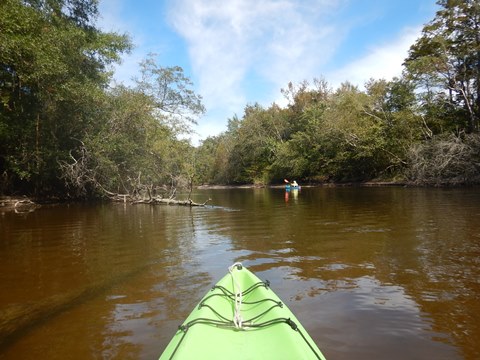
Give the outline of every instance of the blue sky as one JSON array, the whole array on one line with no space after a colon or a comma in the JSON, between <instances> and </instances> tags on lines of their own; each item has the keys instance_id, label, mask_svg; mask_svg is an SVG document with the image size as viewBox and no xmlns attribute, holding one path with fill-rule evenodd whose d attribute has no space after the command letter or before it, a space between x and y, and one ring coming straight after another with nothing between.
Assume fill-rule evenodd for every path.
<instances>
[{"instance_id":1,"label":"blue sky","mask_svg":"<svg viewBox=\"0 0 480 360\"><path fill-rule=\"evenodd\" d=\"M346 80L361 87L369 78L390 79L401 74L402 64L410 47L418 37L424 24L433 19L438 7L435 0L100 0L100 17L98 24L103 30L129 34L135 47L131 54L124 56L122 63L116 67L115 80L129 85L138 72L138 64L149 53L157 53L159 66L181 66L194 84L195 91L202 96L207 112L198 121L192 141L195 145L202 139L225 131L228 119L236 115L242 117L245 106L257 102L267 108L274 102L284 106L285 100L279 91L290 82L311 81L315 78L324 78L334 88Z\"/></svg>"}]
</instances>

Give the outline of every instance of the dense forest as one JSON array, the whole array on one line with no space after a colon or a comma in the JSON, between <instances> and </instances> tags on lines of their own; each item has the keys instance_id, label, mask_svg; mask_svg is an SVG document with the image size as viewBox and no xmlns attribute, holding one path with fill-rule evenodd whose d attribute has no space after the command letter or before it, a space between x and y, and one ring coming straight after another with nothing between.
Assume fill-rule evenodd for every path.
<instances>
[{"instance_id":1,"label":"dense forest","mask_svg":"<svg viewBox=\"0 0 480 360\"><path fill-rule=\"evenodd\" d=\"M392 80L372 79L361 89L346 81L335 90L322 78L287 84L282 91L289 106L247 104L241 117L235 115L228 120L228 128L218 136L207 138L197 147L182 139L205 109L200 95L193 92L193 85L180 67L162 67L152 53L139 66L141 74L133 86L112 84L112 65L133 46L127 35L100 31L94 24L99 15L97 0L2 0L0 6L0 194L23 194L69 198L115 197L124 194L172 196L176 188L191 187L195 184L273 184L287 178L305 182L356 182L374 180L405 182L421 185L452 185L480 183L480 0L439 0L436 16L424 27L421 35L411 47L401 77Z\"/></svg>"}]
</instances>

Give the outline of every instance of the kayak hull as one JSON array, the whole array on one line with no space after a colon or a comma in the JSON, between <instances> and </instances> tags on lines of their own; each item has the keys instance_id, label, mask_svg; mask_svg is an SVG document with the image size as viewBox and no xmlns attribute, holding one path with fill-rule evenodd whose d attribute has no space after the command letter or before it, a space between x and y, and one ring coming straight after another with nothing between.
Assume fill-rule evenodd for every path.
<instances>
[{"instance_id":1,"label":"kayak hull","mask_svg":"<svg viewBox=\"0 0 480 360\"><path fill-rule=\"evenodd\" d=\"M295 316L270 288L267 282L263 282L245 267L239 265L231 268L231 271L216 284L211 291L207 293L181 326L167 346L160 359L308 359L326 360L314 342ZM240 288L242 293L242 304L238 306L239 292Z\"/></svg>"}]
</instances>

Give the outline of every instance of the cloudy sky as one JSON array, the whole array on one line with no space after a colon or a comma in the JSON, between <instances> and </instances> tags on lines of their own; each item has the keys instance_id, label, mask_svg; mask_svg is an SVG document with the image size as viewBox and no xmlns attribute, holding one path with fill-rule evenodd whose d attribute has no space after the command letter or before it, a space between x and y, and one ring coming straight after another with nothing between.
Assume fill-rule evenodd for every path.
<instances>
[{"instance_id":1,"label":"cloudy sky","mask_svg":"<svg viewBox=\"0 0 480 360\"><path fill-rule=\"evenodd\" d=\"M131 54L124 57L122 64L116 67L115 80L128 84L138 73L138 64L149 53L157 53L160 66L179 65L194 83L195 91L202 96L207 112L198 122L193 143L224 131L229 118L235 115L242 116L245 105L257 102L266 107L276 102L281 104L283 100L280 90L290 82L311 81L315 78L324 78L334 88L345 80L360 86L369 79L391 78L400 75L408 49L419 35L423 25L432 19L437 9L436 0L100 0L100 18L98 24L103 30L129 34L135 47Z\"/></svg>"}]
</instances>

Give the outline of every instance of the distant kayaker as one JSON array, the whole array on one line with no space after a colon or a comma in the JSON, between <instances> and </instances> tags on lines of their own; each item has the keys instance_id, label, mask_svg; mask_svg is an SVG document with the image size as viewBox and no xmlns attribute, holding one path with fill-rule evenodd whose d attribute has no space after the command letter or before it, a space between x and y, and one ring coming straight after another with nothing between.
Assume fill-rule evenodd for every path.
<instances>
[{"instance_id":1,"label":"distant kayaker","mask_svg":"<svg viewBox=\"0 0 480 360\"><path fill-rule=\"evenodd\" d=\"M298 183L294 180L291 185L295 187L298 187Z\"/></svg>"}]
</instances>

